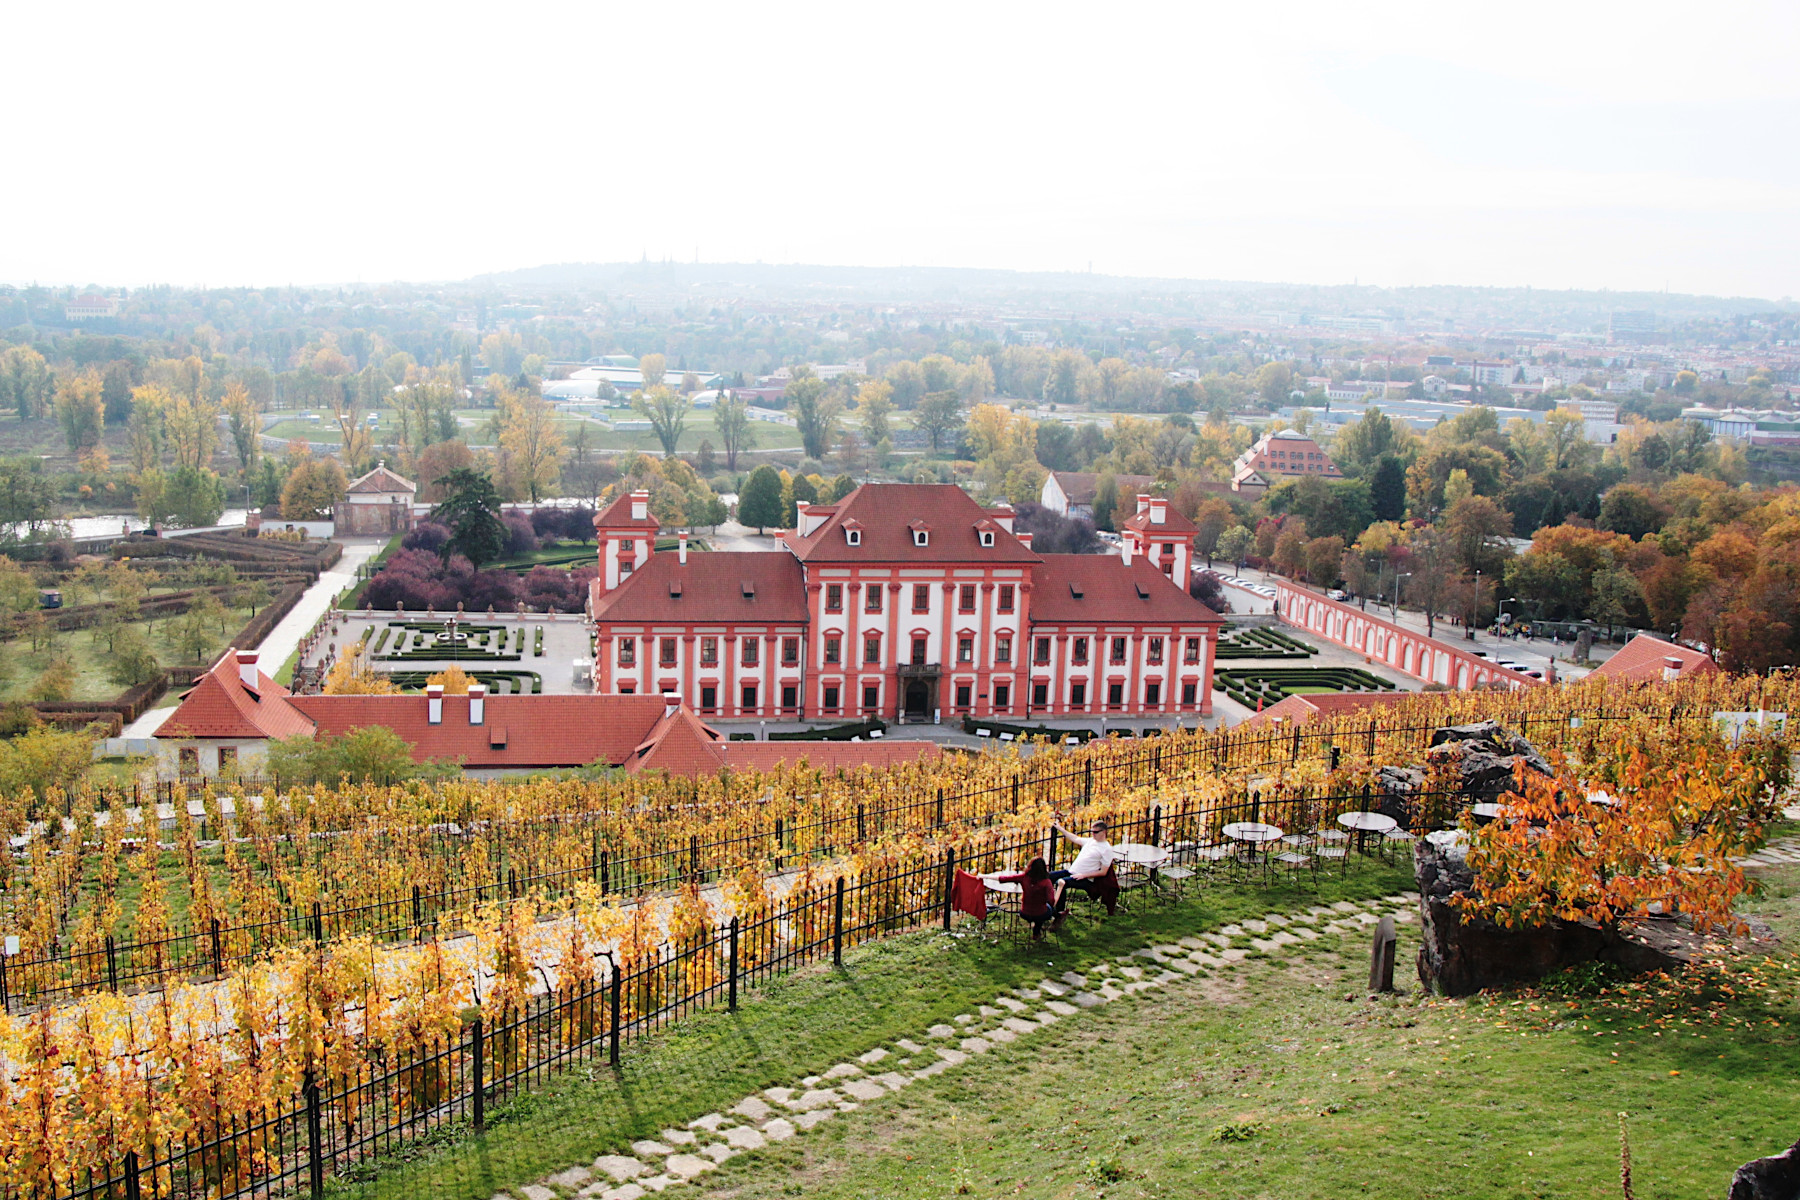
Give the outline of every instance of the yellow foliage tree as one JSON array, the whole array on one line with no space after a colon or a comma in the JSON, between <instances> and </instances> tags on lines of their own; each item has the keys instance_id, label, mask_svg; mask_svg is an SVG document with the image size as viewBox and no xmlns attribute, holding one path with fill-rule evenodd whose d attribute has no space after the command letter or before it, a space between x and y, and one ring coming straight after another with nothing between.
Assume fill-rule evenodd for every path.
<instances>
[{"instance_id":1,"label":"yellow foliage tree","mask_svg":"<svg viewBox=\"0 0 1800 1200\"><path fill-rule=\"evenodd\" d=\"M427 678L427 685L437 684L443 686L445 695L466 695L470 687L476 680L455 663L446 669Z\"/></svg>"}]
</instances>

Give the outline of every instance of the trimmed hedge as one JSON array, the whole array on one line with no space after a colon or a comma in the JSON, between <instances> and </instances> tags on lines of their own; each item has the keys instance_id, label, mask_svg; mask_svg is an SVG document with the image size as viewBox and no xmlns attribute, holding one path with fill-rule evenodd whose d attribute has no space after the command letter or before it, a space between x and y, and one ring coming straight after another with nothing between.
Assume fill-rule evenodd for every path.
<instances>
[{"instance_id":1,"label":"trimmed hedge","mask_svg":"<svg viewBox=\"0 0 1800 1200\"><path fill-rule=\"evenodd\" d=\"M768 734L768 741L826 740L831 741L847 741L860 737L866 738L875 731L885 731L889 726L878 718L872 718L867 721L834 726L819 730L808 730L774 733Z\"/></svg>"},{"instance_id":2,"label":"trimmed hedge","mask_svg":"<svg viewBox=\"0 0 1800 1200\"><path fill-rule=\"evenodd\" d=\"M1317 648L1277 628L1262 627L1229 626L1221 633L1215 652L1215 660L1248 658L1290 660L1306 660L1319 652Z\"/></svg>"},{"instance_id":3,"label":"trimmed hedge","mask_svg":"<svg viewBox=\"0 0 1800 1200\"><path fill-rule=\"evenodd\" d=\"M1064 738L1072 736L1082 743L1095 739L1099 735L1095 730L1083 728L1071 729L1058 729L1042 725L1030 726L964 717L961 726L965 733L976 735L980 729L987 729L991 736L998 737L1000 733L1009 732L1019 739L1030 737L1048 739L1060 743Z\"/></svg>"},{"instance_id":4,"label":"trimmed hedge","mask_svg":"<svg viewBox=\"0 0 1800 1200\"><path fill-rule=\"evenodd\" d=\"M1265 705L1277 702L1300 689L1315 689L1332 692L1393 691L1396 685L1363 669L1346 667L1270 668L1234 668L1214 671L1214 688L1225 692L1231 699L1252 709L1256 708L1259 700Z\"/></svg>"},{"instance_id":5,"label":"trimmed hedge","mask_svg":"<svg viewBox=\"0 0 1800 1200\"><path fill-rule=\"evenodd\" d=\"M466 672L474 680L487 686L492 695L544 694L541 674L529 671L477 671ZM430 675L441 672L411 671L383 672L389 681L402 688L421 690L427 685Z\"/></svg>"}]
</instances>

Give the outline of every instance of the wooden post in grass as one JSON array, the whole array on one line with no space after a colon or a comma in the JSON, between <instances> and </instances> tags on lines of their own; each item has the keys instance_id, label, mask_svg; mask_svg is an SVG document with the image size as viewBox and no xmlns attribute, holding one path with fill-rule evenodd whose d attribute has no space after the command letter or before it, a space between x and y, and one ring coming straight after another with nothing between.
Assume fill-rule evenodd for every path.
<instances>
[{"instance_id":1,"label":"wooden post in grass","mask_svg":"<svg viewBox=\"0 0 1800 1200\"><path fill-rule=\"evenodd\" d=\"M735 1012L737 1008L737 994L739 963L739 925L737 916L733 916L729 924L728 1011Z\"/></svg>"},{"instance_id":2,"label":"wooden post in grass","mask_svg":"<svg viewBox=\"0 0 1800 1200\"><path fill-rule=\"evenodd\" d=\"M944 886L942 912L942 928L946 933L951 929L953 907L955 872L955 852L953 848L946 851L944 874Z\"/></svg>"},{"instance_id":3,"label":"wooden post in grass","mask_svg":"<svg viewBox=\"0 0 1800 1200\"><path fill-rule=\"evenodd\" d=\"M842 967L844 906L846 886L845 878L841 875L836 879L834 914L833 941L833 962L836 967Z\"/></svg>"},{"instance_id":4,"label":"wooden post in grass","mask_svg":"<svg viewBox=\"0 0 1800 1200\"><path fill-rule=\"evenodd\" d=\"M1383 917L1377 926L1372 945L1369 980L1370 993L1379 994L1394 992L1393 978L1395 966L1397 939L1395 924L1392 914Z\"/></svg>"}]
</instances>

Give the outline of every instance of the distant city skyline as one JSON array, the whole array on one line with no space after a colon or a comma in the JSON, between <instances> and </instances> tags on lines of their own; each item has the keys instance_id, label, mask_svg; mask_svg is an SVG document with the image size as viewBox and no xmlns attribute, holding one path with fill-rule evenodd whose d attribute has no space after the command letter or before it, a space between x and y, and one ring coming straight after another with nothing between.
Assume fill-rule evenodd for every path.
<instances>
[{"instance_id":1,"label":"distant city skyline","mask_svg":"<svg viewBox=\"0 0 1800 1200\"><path fill-rule=\"evenodd\" d=\"M1758 297L1776 302L1800 293L1800 167L1785 150L1800 132L1800 82L1788 59L1800 36L1800 9L1773 4L1512 5L1503 19L1410 3L1354 8L1309 4L1256 13L1141 4L1109 8L913 5L904 10L701 5L671 26L664 12L550 4L511 24L476 6L414 10L327 4L300 10L223 8L24 9L8 18L18 55L0 85L15 124L9 185L0 192L0 280L16 284L272 286L346 281L453 280L553 263L656 260L960 267L1312 284L1522 286Z\"/></svg>"}]
</instances>

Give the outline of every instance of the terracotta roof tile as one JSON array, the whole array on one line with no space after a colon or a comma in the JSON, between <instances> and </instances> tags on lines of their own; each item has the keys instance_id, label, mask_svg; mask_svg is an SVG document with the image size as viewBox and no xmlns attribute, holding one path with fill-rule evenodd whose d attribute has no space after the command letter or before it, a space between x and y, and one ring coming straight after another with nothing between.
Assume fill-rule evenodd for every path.
<instances>
[{"instance_id":1,"label":"terracotta roof tile","mask_svg":"<svg viewBox=\"0 0 1800 1200\"><path fill-rule=\"evenodd\" d=\"M595 515L594 522L596 529L611 529L632 528L656 530L661 528L660 521L646 510L646 517L634 518L631 513L632 497L631 493L623 493Z\"/></svg>"},{"instance_id":2,"label":"terracotta roof tile","mask_svg":"<svg viewBox=\"0 0 1800 1200\"><path fill-rule=\"evenodd\" d=\"M412 494L417 492L417 485L381 465L349 484L346 490L348 494L376 494L399 493Z\"/></svg>"},{"instance_id":3,"label":"terracotta roof tile","mask_svg":"<svg viewBox=\"0 0 1800 1200\"><path fill-rule=\"evenodd\" d=\"M1088 472L1054 472L1056 480L1070 505L1091 505L1097 496L1100 474ZM1122 474L1114 476L1122 503L1125 497L1148 490L1154 481L1151 476Z\"/></svg>"},{"instance_id":4,"label":"terracotta roof tile","mask_svg":"<svg viewBox=\"0 0 1800 1200\"><path fill-rule=\"evenodd\" d=\"M609 594L600 595L597 580L593 608L596 622L807 623L808 615L803 568L791 554L775 552L690 552L686 565L680 563L678 553L666 551L653 554L646 563Z\"/></svg>"},{"instance_id":5,"label":"terracotta roof tile","mask_svg":"<svg viewBox=\"0 0 1800 1200\"><path fill-rule=\"evenodd\" d=\"M1123 523L1124 528L1141 531L1148 535L1167 534L1182 535L1198 533L1197 525L1168 505L1164 513L1164 521L1160 524L1153 523L1149 507L1142 512L1137 512ZM1136 507L1135 496L1129 503L1132 508Z\"/></svg>"},{"instance_id":6,"label":"terracotta roof tile","mask_svg":"<svg viewBox=\"0 0 1800 1200\"><path fill-rule=\"evenodd\" d=\"M1665 664L1663 659L1672 657L1681 660L1680 675L1685 676L1717 672L1721 669L1710 657L1701 652L1645 634L1640 633L1593 671L1593 675L1611 678L1638 680L1662 680Z\"/></svg>"},{"instance_id":7,"label":"terracotta roof tile","mask_svg":"<svg viewBox=\"0 0 1800 1200\"><path fill-rule=\"evenodd\" d=\"M995 523L995 545L981 547L977 527L983 520L993 522L995 517L958 486L946 484L864 484L834 504L832 516L808 537L787 533L786 542L800 560L809 563L957 562L975 565L1037 562L1039 557ZM920 520L931 528L927 546L915 546L910 525ZM848 545L841 529L852 521L862 530L860 545Z\"/></svg>"},{"instance_id":8,"label":"terracotta roof tile","mask_svg":"<svg viewBox=\"0 0 1800 1200\"><path fill-rule=\"evenodd\" d=\"M623 766L630 774L648 770L663 770L671 775L692 776L715 773L725 764L720 736L700 721L685 703L659 720L643 742L635 748Z\"/></svg>"},{"instance_id":9,"label":"terracotta roof tile","mask_svg":"<svg viewBox=\"0 0 1800 1200\"><path fill-rule=\"evenodd\" d=\"M665 706L660 697L619 695L532 695L487 697L483 725L470 725L467 696L444 696L441 724L429 724L427 697L417 694L378 696L325 695L293 697L291 704L316 724L320 735L338 736L357 728L385 726L413 745L416 759L460 759L473 768L573 766L603 761L616 765L625 762L661 718ZM494 745L498 731L506 733L504 745Z\"/></svg>"},{"instance_id":10,"label":"terracotta roof tile","mask_svg":"<svg viewBox=\"0 0 1800 1200\"><path fill-rule=\"evenodd\" d=\"M1179 588L1146 559L1137 556L1128 567L1117 556L1109 555L1045 555L1034 573L1034 587L1029 608L1032 623L1108 623L1145 622L1220 625L1223 618Z\"/></svg>"},{"instance_id":11,"label":"terracotta roof tile","mask_svg":"<svg viewBox=\"0 0 1800 1200\"><path fill-rule=\"evenodd\" d=\"M156 736L166 738L283 738L312 733L312 723L291 705L289 691L259 670L256 690L246 689L239 676L235 648L231 648L184 696L173 714L159 727Z\"/></svg>"},{"instance_id":12,"label":"terracotta roof tile","mask_svg":"<svg viewBox=\"0 0 1800 1200\"><path fill-rule=\"evenodd\" d=\"M1298 725L1305 725L1322 716L1331 716L1372 708L1389 706L1412 697L1417 693L1395 691L1387 692L1290 695L1244 722L1243 727L1260 727L1282 720Z\"/></svg>"}]
</instances>

